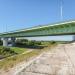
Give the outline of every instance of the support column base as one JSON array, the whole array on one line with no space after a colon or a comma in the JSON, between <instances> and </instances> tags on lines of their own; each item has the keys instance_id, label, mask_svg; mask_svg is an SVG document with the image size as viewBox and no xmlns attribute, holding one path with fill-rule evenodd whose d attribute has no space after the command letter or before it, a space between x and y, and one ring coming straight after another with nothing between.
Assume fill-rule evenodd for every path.
<instances>
[{"instance_id":1,"label":"support column base","mask_svg":"<svg viewBox=\"0 0 75 75\"><path fill-rule=\"evenodd\" d=\"M8 38L4 37L3 40L3 46L7 47L8 45Z\"/></svg>"}]
</instances>

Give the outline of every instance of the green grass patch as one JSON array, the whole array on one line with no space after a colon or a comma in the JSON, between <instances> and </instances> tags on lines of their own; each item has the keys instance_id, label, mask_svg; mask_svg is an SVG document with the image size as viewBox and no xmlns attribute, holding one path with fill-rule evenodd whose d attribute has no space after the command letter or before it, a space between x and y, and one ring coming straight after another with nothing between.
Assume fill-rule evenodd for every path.
<instances>
[{"instance_id":1,"label":"green grass patch","mask_svg":"<svg viewBox=\"0 0 75 75\"><path fill-rule=\"evenodd\" d=\"M13 47L6 47L0 46L0 55L4 55L11 54L9 55L13 54L17 53L15 54L20 54L28 50L25 48Z\"/></svg>"},{"instance_id":2,"label":"green grass patch","mask_svg":"<svg viewBox=\"0 0 75 75\"><path fill-rule=\"evenodd\" d=\"M28 50L25 48L14 47L10 47L10 49L12 49L15 53L20 54Z\"/></svg>"}]
</instances>

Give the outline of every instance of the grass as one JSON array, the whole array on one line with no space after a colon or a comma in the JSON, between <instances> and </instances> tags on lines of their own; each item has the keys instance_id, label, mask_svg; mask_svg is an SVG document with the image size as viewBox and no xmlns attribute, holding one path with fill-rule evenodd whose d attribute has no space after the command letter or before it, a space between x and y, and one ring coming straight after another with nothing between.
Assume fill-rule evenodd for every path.
<instances>
[{"instance_id":1,"label":"grass","mask_svg":"<svg viewBox=\"0 0 75 75\"><path fill-rule=\"evenodd\" d=\"M25 48L12 47L6 47L0 46L0 59L10 56L17 54L20 54L28 50Z\"/></svg>"},{"instance_id":2,"label":"grass","mask_svg":"<svg viewBox=\"0 0 75 75\"><path fill-rule=\"evenodd\" d=\"M20 54L26 51L28 50L25 48L14 47L10 47L15 53Z\"/></svg>"},{"instance_id":3,"label":"grass","mask_svg":"<svg viewBox=\"0 0 75 75\"><path fill-rule=\"evenodd\" d=\"M12 47L10 48L17 53L19 54L13 57L5 58L4 60L0 61L0 69L3 69L5 71L9 71L10 69L11 68L18 64L19 63L23 61L27 61L31 58L36 56L40 54L44 51L46 51L50 49L52 47L56 45L50 45L52 46L48 46L48 48L46 47L42 49L36 49L28 53L24 54L22 54L23 52L28 51L28 50L24 48Z\"/></svg>"},{"instance_id":4,"label":"grass","mask_svg":"<svg viewBox=\"0 0 75 75\"><path fill-rule=\"evenodd\" d=\"M23 61L24 59L26 61L30 58L34 56L36 56L41 53L41 51L35 50L26 54L21 54L23 55L19 54L19 55L14 57L6 58L2 61L0 61L0 69L2 69L6 71L13 67L14 66L18 63Z\"/></svg>"},{"instance_id":5,"label":"grass","mask_svg":"<svg viewBox=\"0 0 75 75\"><path fill-rule=\"evenodd\" d=\"M0 59L3 57L5 57L16 54L16 53L9 48L0 46Z\"/></svg>"}]
</instances>

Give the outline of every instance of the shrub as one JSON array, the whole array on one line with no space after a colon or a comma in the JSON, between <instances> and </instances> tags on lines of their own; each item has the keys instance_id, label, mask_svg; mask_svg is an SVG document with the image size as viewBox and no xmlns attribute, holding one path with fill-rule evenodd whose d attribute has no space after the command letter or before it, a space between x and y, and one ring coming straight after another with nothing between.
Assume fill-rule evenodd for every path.
<instances>
[{"instance_id":1,"label":"shrub","mask_svg":"<svg viewBox=\"0 0 75 75\"><path fill-rule=\"evenodd\" d=\"M11 49L8 47L0 47L0 55L6 56L9 55L15 54L15 52Z\"/></svg>"},{"instance_id":2,"label":"shrub","mask_svg":"<svg viewBox=\"0 0 75 75\"><path fill-rule=\"evenodd\" d=\"M51 44L55 44L56 42L55 41L51 41Z\"/></svg>"}]
</instances>

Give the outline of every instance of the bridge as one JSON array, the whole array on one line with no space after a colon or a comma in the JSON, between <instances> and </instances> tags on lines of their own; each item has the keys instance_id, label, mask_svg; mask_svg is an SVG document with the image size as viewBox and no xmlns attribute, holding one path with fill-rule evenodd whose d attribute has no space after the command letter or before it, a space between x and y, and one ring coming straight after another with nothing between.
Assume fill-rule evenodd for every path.
<instances>
[{"instance_id":1,"label":"bridge","mask_svg":"<svg viewBox=\"0 0 75 75\"><path fill-rule=\"evenodd\" d=\"M52 36L56 35L54 36L59 35L75 35L75 21L66 21L68 22L64 22L52 24L40 26L30 28L19 30L8 32L2 33L0 34L0 38L3 38L3 46L8 46L8 38L11 38L12 42L12 46L13 44L14 46L15 38L20 37L31 37L44 36ZM74 39L75 39L75 38L74 37Z\"/></svg>"}]
</instances>

